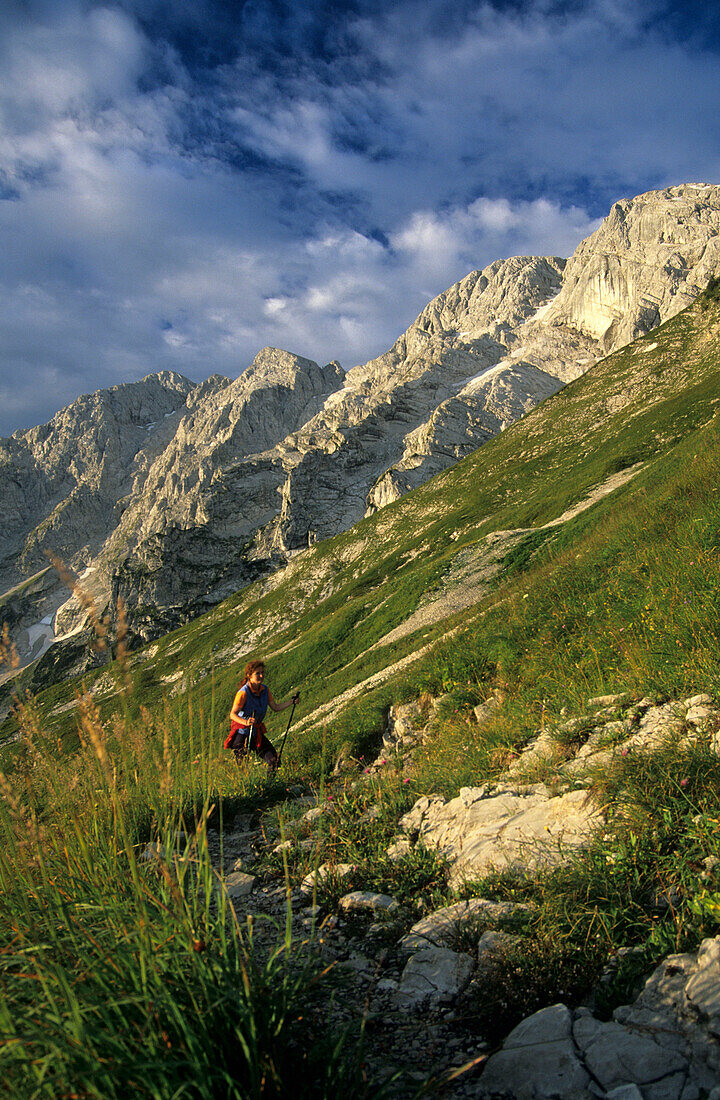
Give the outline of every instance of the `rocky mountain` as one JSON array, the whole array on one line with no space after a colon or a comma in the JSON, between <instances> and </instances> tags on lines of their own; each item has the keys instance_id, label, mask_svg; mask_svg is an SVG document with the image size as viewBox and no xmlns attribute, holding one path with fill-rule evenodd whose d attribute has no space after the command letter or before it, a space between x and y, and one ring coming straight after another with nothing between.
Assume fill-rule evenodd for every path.
<instances>
[{"instance_id":1,"label":"rocky mountain","mask_svg":"<svg viewBox=\"0 0 720 1100\"><path fill-rule=\"evenodd\" d=\"M59 608L58 588L45 569L44 550L50 550L80 571L101 609L117 596L124 599L133 636L146 640L179 625L315 541L345 530L475 449L603 357L681 311L720 268L720 187L687 184L617 203L597 231L570 258L515 257L474 272L433 300L387 353L344 374L336 362L324 367L286 352L266 348L236 381L215 377L199 386L169 373L79 400L43 427L16 434L0 446L0 484L11 516L0 541L5 610L20 633L24 660L34 658L51 637L81 631L85 612L75 597ZM84 635L77 633L74 646L84 652Z\"/></svg>"}]
</instances>

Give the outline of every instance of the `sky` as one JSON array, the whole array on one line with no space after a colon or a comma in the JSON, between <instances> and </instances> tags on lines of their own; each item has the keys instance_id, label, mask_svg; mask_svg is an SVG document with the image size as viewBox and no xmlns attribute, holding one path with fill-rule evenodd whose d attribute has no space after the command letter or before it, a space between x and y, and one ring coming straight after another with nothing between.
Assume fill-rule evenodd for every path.
<instances>
[{"instance_id":1,"label":"sky","mask_svg":"<svg viewBox=\"0 0 720 1100\"><path fill-rule=\"evenodd\" d=\"M45 421L77 396L170 368L198 381L216 372L235 378L267 344L347 368L385 351L432 297L474 269L514 254L570 255L620 198L683 182L720 183L720 5L692 0L452 0L243 0L2 0L0 7L0 436Z\"/></svg>"}]
</instances>

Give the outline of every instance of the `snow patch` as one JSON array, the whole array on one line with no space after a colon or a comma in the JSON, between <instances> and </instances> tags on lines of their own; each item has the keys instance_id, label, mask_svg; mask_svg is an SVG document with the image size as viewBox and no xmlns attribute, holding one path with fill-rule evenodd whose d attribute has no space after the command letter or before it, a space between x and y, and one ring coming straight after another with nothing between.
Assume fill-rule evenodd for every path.
<instances>
[{"instance_id":1,"label":"snow patch","mask_svg":"<svg viewBox=\"0 0 720 1100\"><path fill-rule=\"evenodd\" d=\"M560 293L562 288L553 294L527 319L526 324L532 321L541 320L549 310L551 306Z\"/></svg>"},{"instance_id":2,"label":"snow patch","mask_svg":"<svg viewBox=\"0 0 720 1100\"><path fill-rule=\"evenodd\" d=\"M333 407L342 401L346 392L344 389L330 394L324 402L324 408Z\"/></svg>"},{"instance_id":3,"label":"snow patch","mask_svg":"<svg viewBox=\"0 0 720 1100\"><path fill-rule=\"evenodd\" d=\"M509 367L510 363L509 359L503 359L494 365L485 369L476 375L457 384L455 388L457 393L471 393L481 388L482 384L499 372Z\"/></svg>"},{"instance_id":4,"label":"snow patch","mask_svg":"<svg viewBox=\"0 0 720 1100\"><path fill-rule=\"evenodd\" d=\"M641 348L641 353L645 354L657 348L658 344L655 342L651 344Z\"/></svg>"}]
</instances>

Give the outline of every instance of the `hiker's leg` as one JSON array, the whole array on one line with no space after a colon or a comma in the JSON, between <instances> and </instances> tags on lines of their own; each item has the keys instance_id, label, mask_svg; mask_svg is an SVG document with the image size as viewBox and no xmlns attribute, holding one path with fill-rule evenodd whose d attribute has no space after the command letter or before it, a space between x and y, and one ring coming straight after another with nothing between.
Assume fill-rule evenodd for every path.
<instances>
[{"instance_id":1,"label":"hiker's leg","mask_svg":"<svg viewBox=\"0 0 720 1100\"><path fill-rule=\"evenodd\" d=\"M268 777L271 778L276 774L278 765L278 754L274 747L267 737L264 737L259 754L266 763L268 768Z\"/></svg>"}]
</instances>

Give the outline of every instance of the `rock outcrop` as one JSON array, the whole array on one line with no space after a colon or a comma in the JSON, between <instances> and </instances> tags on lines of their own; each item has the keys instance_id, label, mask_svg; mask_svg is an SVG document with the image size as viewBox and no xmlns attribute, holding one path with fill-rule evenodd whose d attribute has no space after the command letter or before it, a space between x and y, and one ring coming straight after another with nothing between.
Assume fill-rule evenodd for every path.
<instances>
[{"instance_id":1,"label":"rock outcrop","mask_svg":"<svg viewBox=\"0 0 720 1100\"><path fill-rule=\"evenodd\" d=\"M514 257L473 272L432 301L386 354L347 372L274 349L264 349L236 381L215 377L199 386L169 372L81 399L45 425L0 442L0 483L6 520L0 538L3 592L45 569L47 548L85 575L101 608L122 596L135 638L148 639L184 622L319 538L338 533L461 458L613 350L664 321L688 304L720 268L720 187L684 185L622 201L568 261L553 257ZM13 591L12 616L18 629L27 631L23 659L38 657L38 628L48 616L56 616L39 647L82 626L83 611L73 599L59 611L58 587L39 580L28 593Z\"/></svg>"},{"instance_id":2,"label":"rock outcrop","mask_svg":"<svg viewBox=\"0 0 720 1100\"><path fill-rule=\"evenodd\" d=\"M695 1100L709 1095L720 1079L720 938L705 939L697 952L669 956L652 972L635 1003L615 1009L612 1021L599 1021L586 1007L572 1011L562 1003L543 1009L520 1023L506 1039L501 1050L488 1060L477 1089L476 1096L525 1100L548 1096L569 1100L596 1097L649 1100Z\"/></svg>"},{"instance_id":3,"label":"rock outcrop","mask_svg":"<svg viewBox=\"0 0 720 1100\"><path fill-rule=\"evenodd\" d=\"M426 847L439 850L451 863L450 884L457 887L467 880L480 879L494 869L505 870L550 867L560 863L575 849L587 843L602 819L597 807L592 804L585 790L573 790L554 796L541 784L521 787L500 783L476 788L462 788L458 797L447 802L442 796L423 796L400 822L400 831L411 840L420 840Z\"/></svg>"}]
</instances>

